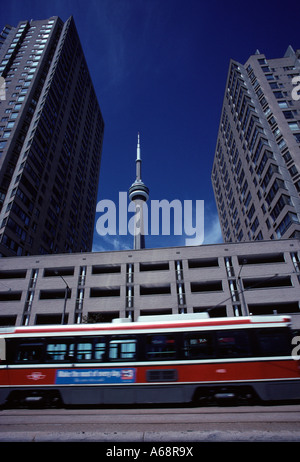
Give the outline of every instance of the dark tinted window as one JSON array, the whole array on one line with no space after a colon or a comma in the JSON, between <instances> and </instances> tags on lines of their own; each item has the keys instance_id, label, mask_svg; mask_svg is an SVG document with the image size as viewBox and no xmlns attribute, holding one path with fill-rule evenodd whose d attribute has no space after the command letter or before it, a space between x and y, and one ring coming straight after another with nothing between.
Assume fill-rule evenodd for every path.
<instances>
[{"instance_id":1,"label":"dark tinted window","mask_svg":"<svg viewBox=\"0 0 300 462\"><path fill-rule=\"evenodd\" d=\"M36 363L43 362L43 359L44 347L43 343L29 343L25 344L19 344L16 353L16 362L21 362Z\"/></svg>"},{"instance_id":2,"label":"dark tinted window","mask_svg":"<svg viewBox=\"0 0 300 462\"><path fill-rule=\"evenodd\" d=\"M217 349L217 353L218 357L246 357L251 356L251 351L249 337L249 333L245 330L225 330L223 331L216 332Z\"/></svg>"},{"instance_id":3,"label":"dark tinted window","mask_svg":"<svg viewBox=\"0 0 300 462\"><path fill-rule=\"evenodd\" d=\"M259 351L259 356L287 356L291 355L291 345L290 341L289 330L284 328L280 329L260 329L257 331L257 335Z\"/></svg>"},{"instance_id":4,"label":"dark tinted window","mask_svg":"<svg viewBox=\"0 0 300 462\"><path fill-rule=\"evenodd\" d=\"M176 359L176 345L175 336L172 334L157 334L153 335L147 335L146 340L146 360L163 360Z\"/></svg>"},{"instance_id":5,"label":"dark tinted window","mask_svg":"<svg viewBox=\"0 0 300 462\"><path fill-rule=\"evenodd\" d=\"M184 359L198 359L214 357L215 355L213 344L213 340L211 332L196 332L189 334L184 334Z\"/></svg>"}]
</instances>

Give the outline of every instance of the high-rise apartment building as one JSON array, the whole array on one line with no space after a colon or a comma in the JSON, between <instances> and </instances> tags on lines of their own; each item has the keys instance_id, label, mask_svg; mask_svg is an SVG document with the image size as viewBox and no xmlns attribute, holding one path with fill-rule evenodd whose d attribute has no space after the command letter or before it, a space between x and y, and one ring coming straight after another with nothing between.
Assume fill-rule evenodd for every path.
<instances>
[{"instance_id":1,"label":"high-rise apartment building","mask_svg":"<svg viewBox=\"0 0 300 462\"><path fill-rule=\"evenodd\" d=\"M21 21L17 27L6 26L1 34L0 63L0 76L5 79L5 94L0 101L0 254L4 256L91 251L104 127L102 116L73 18L63 22L58 16L44 20Z\"/></svg>"},{"instance_id":2,"label":"high-rise apartment building","mask_svg":"<svg viewBox=\"0 0 300 462\"><path fill-rule=\"evenodd\" d=\"M294 77L300 75L300 50L294 51L290 45L283 58L269 59L258 51L243 65L233 60L230 62L212 172L212 182L224 240L228 242L254 240L300 237L300 101L295 95Z\"/></svg>"}]
</instances>

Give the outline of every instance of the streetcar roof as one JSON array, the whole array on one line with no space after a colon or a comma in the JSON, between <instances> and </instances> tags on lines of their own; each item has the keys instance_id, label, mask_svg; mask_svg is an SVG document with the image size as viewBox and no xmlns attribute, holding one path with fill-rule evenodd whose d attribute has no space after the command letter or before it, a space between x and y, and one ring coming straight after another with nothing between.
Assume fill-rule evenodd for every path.
<instances>
[{"instance_id":1,"label":"streetcar roof","mask_svg":"<svg viewBox=\"0 0 300 462\"><path fill-rule=\"evenodd\" d=\"M166 330L179 330L191 328L210 328L255 327L269 327L289 325L291 321L291 316L276 316L278 315L262 316L234 317L214 318L199 317L180 315L175 315L175 319L171 314L167 319L159 319L162 317L150 317L156 319L143 319L147 317L140 317L136 322L132 322L128 319L116 319L111 323L79 324L55 325L41 325L0 328L0 335L4 336L6 335L10 336L15 334L19 336L24 335L46 334L59 335L93 333L97 334L106 333L126 333L147 331Z\"/></svg>"}]
</instances>

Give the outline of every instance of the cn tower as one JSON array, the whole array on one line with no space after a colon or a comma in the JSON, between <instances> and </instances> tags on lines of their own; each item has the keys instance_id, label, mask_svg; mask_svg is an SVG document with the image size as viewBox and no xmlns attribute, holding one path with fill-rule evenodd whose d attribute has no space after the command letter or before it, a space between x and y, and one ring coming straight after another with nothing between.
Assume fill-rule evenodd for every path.
<instances>
[{"instance_id":1,"label":"cn tower","mask_svg":"<svg viewBox=\"0 0 300 462\"><path fill-rule=\"evenodd\" d=\"M129 189L129 199L135 203L135 210L134 233L134 250L145 249L144 221L143 214L143 207L144 203L148 200L149 196L149 188L145 185L141 179L141 163L140 134L138 133L137 151L136 166L136 179Z\"/></svg>"}]
</instances>

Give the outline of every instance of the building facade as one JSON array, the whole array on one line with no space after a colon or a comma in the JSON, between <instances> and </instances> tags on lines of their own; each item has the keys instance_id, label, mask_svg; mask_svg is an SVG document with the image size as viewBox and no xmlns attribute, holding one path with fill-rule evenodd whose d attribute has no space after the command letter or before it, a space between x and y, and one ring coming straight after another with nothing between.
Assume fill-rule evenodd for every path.
<instances>
[{"instance_id":1,"label":"building facade","mask_svg":"<svg viewBox=\"0 0 300 462\"><path fill-rule=\"evenodd\" d=\"M17 27L5 27L1 36L0 61L0 76L5 79L6 95L0 102L0 256L19 256L54 253L90 251L92 244L104 126L100 109L73 18L69 18L65 23L58 16L43 20L21 21Z\"/></svg>"},{"instance_id":2,"label":"building facade","mask_svg":"<svg viewBox=\"0 0 300 462\"><path fill-rule=\"evenodd\" d=\"M300 328L300 244L298 238L255 242L219 244L190 247L180 247L94 253L85 253L15 257L0 259L0 326L94 322L106 322L118 317L136 319L141 315L153 315L174 314L208 312L211 317L278 314L285 313L291 315L294 328Z\"/></svg>"},{"instance_id":3,"label":"building facade","mask_svg":"<svg viewBox=\"0 0 300 462\"><path fill-rule=\"evenodd\" d=\"M269 59L258 51L243 65L233 60L230 62L212 172L212 182L218 210L223 237L225 242L300 237L300 100L293 96L293 78L300 75L300 50L295 51L289 46L284 57L276 59Z\"/></svg>"}]
</instances>

